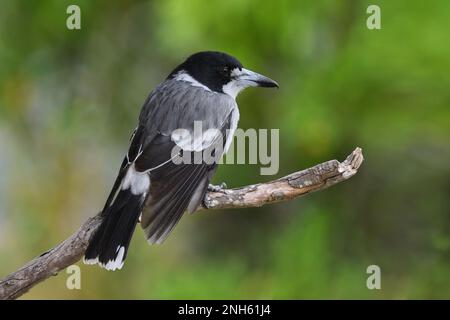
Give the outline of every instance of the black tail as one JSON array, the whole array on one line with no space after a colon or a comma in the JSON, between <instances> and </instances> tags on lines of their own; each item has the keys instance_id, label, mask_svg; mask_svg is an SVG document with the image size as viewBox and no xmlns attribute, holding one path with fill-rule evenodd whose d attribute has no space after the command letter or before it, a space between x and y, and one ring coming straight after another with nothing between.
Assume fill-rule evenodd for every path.
<instances>
[{"instance_id":1,"label":"black tail","mask_svg":"<svg viewBox=\"0 0 450 320\"><path fill-rule=\"evenodd\" d=\"M145 201L145 194L134 195L129 188L125 190L120 190L115 199L113 200L111 205L103 210L102 214L104 218L100 226L91 239L85 254L84 262L87 264L98 264L108 270L112 270L121 269L127 254L129 244L136 225L137 223Z\"/></svg>"}]
</instances>

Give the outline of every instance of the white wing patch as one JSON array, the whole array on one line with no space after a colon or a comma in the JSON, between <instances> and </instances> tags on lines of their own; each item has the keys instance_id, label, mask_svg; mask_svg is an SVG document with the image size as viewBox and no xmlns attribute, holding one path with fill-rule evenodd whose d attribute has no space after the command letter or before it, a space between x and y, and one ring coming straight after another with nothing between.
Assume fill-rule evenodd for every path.
<instances>
[{"instance_id":1,"label":"white wing patch","mask_svg":"<svg viewBox=\"0 0 450 320\"><path fill-rule=\"evenodd\" d=\"M193 132L186 129L177 129L172 132L171 136L171 140L178 146L182 149L186 151L193 151L198 152L206 149L219 138L221 137L221 132L219 129L211 128L203 131L202 129L196 130L195 127Z\"/></svg>"}]
</instances>

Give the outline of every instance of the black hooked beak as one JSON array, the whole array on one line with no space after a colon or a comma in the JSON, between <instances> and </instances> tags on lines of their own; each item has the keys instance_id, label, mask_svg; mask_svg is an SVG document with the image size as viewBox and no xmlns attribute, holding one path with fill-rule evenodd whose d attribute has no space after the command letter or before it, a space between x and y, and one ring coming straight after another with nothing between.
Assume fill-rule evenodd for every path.
<instances>
[{"instance_id":1,"label":"black hooked beak","mask_svg":"<svg viewBox=\"0 0 450 320\"><path fill-rule=\"evenodd\" d=\"M244 81L248 81L250 86L269 87L274 87L279 88L279 86L277 82L265 76L244 68L241 68L243 69L239 72L238 79Z\"/></svg>"}]
</instances>

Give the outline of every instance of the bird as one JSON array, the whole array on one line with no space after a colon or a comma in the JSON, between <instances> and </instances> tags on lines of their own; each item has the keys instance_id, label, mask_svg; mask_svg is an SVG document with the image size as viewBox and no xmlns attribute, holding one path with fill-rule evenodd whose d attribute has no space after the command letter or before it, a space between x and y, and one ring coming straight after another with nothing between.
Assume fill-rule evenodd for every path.
<instances>
[{"instance_id":1,"label":"bird","mask_svg":"<svg viewBox=\"0 0 450 320\"><path fill-rule=\"evenodd\" d=\"M171 72L147 97L141 109L137 126L131 135L129 148L123 160L111 191L101 212L102 222L91 237L84 256L84 264L96 264L108 270L117 270L123 267L131 239L137 224L140 223L149 244L161 244L177 224L185 212L194 212L201 204L208 189L214 188L210 181L217 168L217 161L230 147L239 119L239 111L236 98L241 91L248 87L279 87L276 81L245 68L236 58L226 53L215 51L202 51L191 55ZM204 155L208 149L215 161L206 161L195 157ZM195 126L199 121L202 126L202 134L195 134Z\"/></svg>"}]
</instances>

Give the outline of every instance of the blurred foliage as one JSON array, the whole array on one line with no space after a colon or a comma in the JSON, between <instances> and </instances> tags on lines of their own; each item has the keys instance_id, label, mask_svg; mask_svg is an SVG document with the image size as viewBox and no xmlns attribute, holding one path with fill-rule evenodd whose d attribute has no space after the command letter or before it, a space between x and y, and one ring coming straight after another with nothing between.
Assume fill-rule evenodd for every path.
<instances>
[{"instance_id":1,"label":"blurred foliage","mask_svg":"<svg viewBox=\"0 0 450 320\"><path fill-rule=\"evenodd\" d=\"M253 209L187 215L163 246L148 247L138 227L123 271L113 273L79 263L82 269L82 290L66 290L64 272L34 288L26 298L450 298L450 144L450 50L449 39L450 1L393 1L239 1L166 0L162 1L48 1L4 0L0 14L0 277L15 270L18 266L62 240L103 206L145 97L186 56L200 50L221 50L237 56L245 66L274 78L282 85L279 91L249 89L239 97L242 128L280 128L280 176L331 158L343 159L356 145L363 148L366 160L359 174L348 182L299 200ZM273 179L259 174L258 165L222 165L215 182L226 181L229 187ZM72 32L65 27L67 5L78 4L82 11L82 30ZM371 291L366 288L366 268L373 263L382 269L382 289ZM366 29L367 5L379 4L382 11L382 30Z\"/></svg>"}]
</instances>

